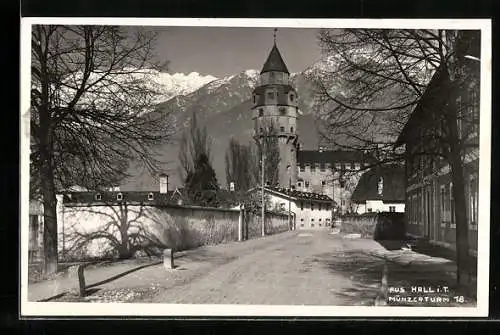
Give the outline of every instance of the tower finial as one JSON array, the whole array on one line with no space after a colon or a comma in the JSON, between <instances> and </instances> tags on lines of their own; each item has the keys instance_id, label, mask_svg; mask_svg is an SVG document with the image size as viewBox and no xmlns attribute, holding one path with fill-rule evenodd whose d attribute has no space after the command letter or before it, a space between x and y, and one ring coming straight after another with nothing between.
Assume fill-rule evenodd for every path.
<instances>
[{"instance_id":1,"label":"tower finial","mask_svg":"<svg viewBox=\"0 0 500 335\"><path fill-rule=\"evenodd\" d=\"M279 28L274 28L274 36L273 34L274 38L274 44L276 44L276 37L278 29Z\"/></svg>"}]
</instances>

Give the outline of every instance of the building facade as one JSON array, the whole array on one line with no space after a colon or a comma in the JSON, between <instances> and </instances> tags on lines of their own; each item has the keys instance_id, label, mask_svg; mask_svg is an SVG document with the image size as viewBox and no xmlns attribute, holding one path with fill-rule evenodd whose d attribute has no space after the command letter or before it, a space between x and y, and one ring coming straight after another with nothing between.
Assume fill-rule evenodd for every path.
<instances>
[{"instance_id":1,"label":"building facade","mask_svg":"<svg viewBox=\"0 0 500 335\"><path fill-rule=\"evenodd\" d=\"M404 128L398 140L398 145L404 145L406 150L405 191L407 223L407 231L411 234L427 238L432 241L454 247L456 242L456 232L455 203L453 197L453 185L450 166L440 155L418 154L429 152L439 152L439 146L445 145L438 140L445 136L446 129L441 121L443 117L443 109L450 105L447 96L442 93L448 84L445 70L441 68L436 71L421 99ZM457 110L457 121L458 143L464 148L462 157L465 188L466 210L469 232L468 230L469 245L472 250L477 250L478 208L478 185L479 151L478 141L479 125L479 83L474 80L469 80L466 87L457 95L454 106Z\"/></svg>"},{"instance_id":2,"label":"building facade","mask_svg":"<svg viewBox=\"0 0 500 335\"><path fill-rule=\"evenodd\" d=\"M322 229L330 227L332 222L332 210L334 202L330 197L320 194L300 191L277 187L266 187L265 192L274 211L278 211L290 213L290 217L292 229Z\"/></svg>"},{"instance_id":3,"label":"building facade","mask_svg":"<svg viewBox=\"0 0 500 335\"><path fill-rule=\"evenodd\" d=\"M266 136L276 136L278 140L280 156L279 167L279 187L292 189L304 192L328 196L337 205L334 210L341 214L348 212L351 206L351 196L362 172L372 160L369 156L357 151L327 150L300 150L299 139L298 118L301 113L298 106L299 97L290 80L290 74L275 42L261 71L259 83L253 92L253 99L252 116L254 124L254 136L259 142Z\"/></svg>"},{"instance_id":4,"label":"building facade","mask_svg":"<svg viewBox=\"0 0 500 335\"><path fill-rule=\"evenodd\" d=\"M396 212L405 213L405 180L404 167L395 165L386 165L373 168L363 173L352 195L352 213L361 214L372 212Z\"/></svg>"}]
</instances>

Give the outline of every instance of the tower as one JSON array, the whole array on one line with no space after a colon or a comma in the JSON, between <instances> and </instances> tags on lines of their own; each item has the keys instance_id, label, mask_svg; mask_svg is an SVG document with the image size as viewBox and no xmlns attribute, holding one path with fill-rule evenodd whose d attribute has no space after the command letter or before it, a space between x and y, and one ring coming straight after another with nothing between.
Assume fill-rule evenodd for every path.
<instances>
[{"instance_id":1,"label":"tower","mask_svg":"<svg viewBox=\"0 0 500 335\"><path fill-rule=\"evenodd\" d=\"M274 43L267 59L264 64L260 74L259 82L253 93L252 117L254 124L254 135L256 140L260 141L266 136L277 137L280 156L278 176L279 187L288 187L296 184L297 172L297 151L298 137L297 133L298 101L297 91L290 85L290 74L276 45L276 34L274 37Z\"/></svg>"}]
</instances>

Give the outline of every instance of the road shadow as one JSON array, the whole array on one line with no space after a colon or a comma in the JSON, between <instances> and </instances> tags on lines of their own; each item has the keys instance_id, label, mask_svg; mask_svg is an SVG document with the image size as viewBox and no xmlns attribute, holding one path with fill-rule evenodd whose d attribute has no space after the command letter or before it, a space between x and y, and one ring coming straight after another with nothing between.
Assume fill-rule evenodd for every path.
<instances>
[{"instance_id":1,"label":"road shadow","mask_svg":"<svg viewBox=\"0 0 500 335\"><path fill-rule=\"evenodd\" d=\"M441 246L431 243L427 239L421 238L408 238L404 240L376 240L377 243L389 251L400 250L403 248L407 248L412 251L420 254L436 258L442 258L456 263L456 253L454 250ZM471 254L470 259L470 272L472 276L477 276L477 257Z\"/></svg>"},{"instance_id":2,"label":"road shadow","mask_svg":"<svg viewBox=\"0 0 500 335\"><path fill-rule=\"evenodd\" d=\"M123 272L106 279L86 286L86 290L111 282L127 275L145 268L161 264L164 263L161 261L158 261L144 265L139 266Z\"/></svg>"},{"instance_id":3,"label":"road shadow","mask_svg":"<svg viewBox=\"0 0 500 335\"><path fill-rule=\"evenodd\" d=\"M360 251L355 250L351 251L340 251L322 254L315 257L314 261L319 263L327 269L333 274L342 276L349 279L352 285L349 287L343 287L341 291L335 292L339 300L342 305L350 305L369 306L373 305L374 301L378 294L384 262L383 260L368 255Z\"/></svg>"}]
</instances>

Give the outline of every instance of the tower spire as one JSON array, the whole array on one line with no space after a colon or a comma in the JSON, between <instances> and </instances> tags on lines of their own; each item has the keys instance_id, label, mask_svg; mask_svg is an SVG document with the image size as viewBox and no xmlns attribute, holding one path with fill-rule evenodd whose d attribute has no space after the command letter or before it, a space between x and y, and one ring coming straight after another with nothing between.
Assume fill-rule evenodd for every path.
<instances>
[{"instance_id":1,"label":"tower spire","mask_svg":"<svg viewBox=\"0 0 500 335\"><path fill-rule=\"evenodd\" d=\"M274 28L273 39L274 37L274 45L276 45L276 39L278 28Z\"/></svg>"}]
</instances>

